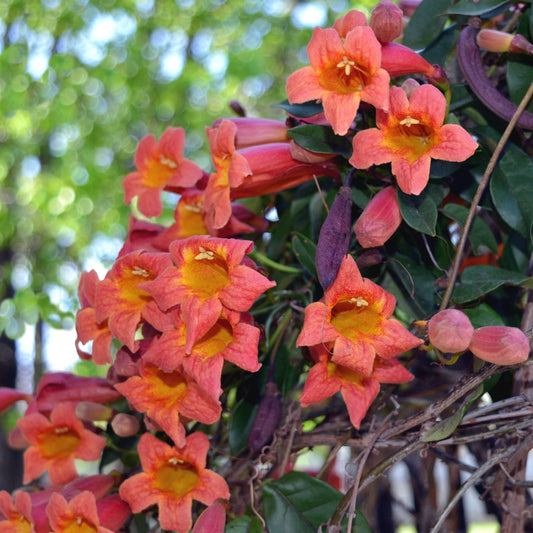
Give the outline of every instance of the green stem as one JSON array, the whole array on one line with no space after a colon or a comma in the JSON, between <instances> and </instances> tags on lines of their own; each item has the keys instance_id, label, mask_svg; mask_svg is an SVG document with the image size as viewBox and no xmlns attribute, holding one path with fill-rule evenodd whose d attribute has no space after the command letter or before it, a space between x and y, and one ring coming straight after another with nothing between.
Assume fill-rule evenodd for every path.
<instances>
[{"instance_id":1,"label":"green stem","mask_svg":"<svg viewBox=\"0 0 533 533\"><path fill-rule=\"evenodd\" d=\"M286 265L281 264L276 262L272 260L262 253L254 249L249 255L254 261L258 261L265 265L280 271L293 274L301 274L302 272L300 269Z\"/></svg>"}]
</instances>

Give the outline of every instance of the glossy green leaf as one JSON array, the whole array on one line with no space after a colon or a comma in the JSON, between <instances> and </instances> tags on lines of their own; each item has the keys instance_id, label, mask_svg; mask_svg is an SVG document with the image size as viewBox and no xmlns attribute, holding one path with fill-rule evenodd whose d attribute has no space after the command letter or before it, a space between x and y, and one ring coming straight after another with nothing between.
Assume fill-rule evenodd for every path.
<instances>
[{"instance_id":1,"label":"glossy green leaf","mask_svg":"<svg viewBox=\"0 0 533 533\"><path fill-rule=\"evenodd\" d=\"M533 176L533 163L527 154L511 143L501 159L490 181L490 192L495 207L502 219L512 228L528 239L530 238L530 232L533 222L533 188L526 176Z\"/></svg>"},{"instance_id":2,"label":"glossy green leaf","mask_svg":"<svg viewBox=\"0 0 533 533\"><path fill-rule=\"evenodd\" d=\"M342 494L331 486L305 473L292 471L278 480L264 482L263 501L264 515L269 531L279 532L316 533L319 527L331 517L342 498ZM356 516L353 533L371 533L368 523L359 510Z\"/></svg>"},{"instance_id":3,"label":"glossy green leaf","mask_svg":"<svg viewBox=\"0 0 533 533\"><path fill-rule=\"evenodd\" d=\"M289 104L287 99L279 104L277 106L283 109L288 113L297 117L302 118L307 118L315 115L323 111L323 106L319 103L309 102L302 104Z\"/></svg>"},{"instance_id":4,"label":"glossy green leaf","mask_svg":"<svg viewBox=\"0 0 533 533\"><path fill-rule=\"evenodd\" d=\"M506 325L500 314L498 313L491 307L485 303L483 303L473 308L464 308L462 310L469 318L474 328L477 328L485 326L501 326Z\"/></svg>"},{"instance_id":5,"label":"glossy green leaf","mask_svg":"<svg viewBox=\"0 0 533 533\"><path fill-rule=\"evenodd\" d=\"M412 228L425 234L432 236L436 236L436 225L438 212L437 205L426 187L419 196L405 194L399 188L397 195L401 214L404 221Z\"/></svg>"},{"instance_id":6,"label":"glossy green leaf","mask_svg":"<svg viewBox=\"0 0 533 533\"><path fill-rule=\"evenodd\" d=\"M468 236L473 249L474 255L481 255L490 252L498 253L498 249L496 240L488 224L481 217L475 217ZM464 226L469 210L464 206L457 204L448 204L443 208L443 212L458 223L462 227Z\"/></svg>"},{"instance_id":7,"label":"glossy green leaf","mask_svg":"<svg viewBox=\"0 0 533 533\"><path fill-rule=\"evenodd\" d=\"M248 402L245 398L239 400L232 413L229 424L229 441L231 452L232 454L237 455L248 447L248 437L259 405Z\"/></svg>"},{"instance_id":8,"label":"glossy green leaf","mask_svg":"<svg viewBox=\"0 0 533 533\"><path fill-rule=\"evenodd\" d=\"M263 531L262 525L259 519L255 516L239 516L239 517L227 524L225 528L224 533L262 533Z\"/></svg>"},{"instance_id":9,"label":"glossy green leaf","mask_svg":"<svg viewBox=\"0 0 533 533\"><path fill-rule=\"evenodd\" d=\"M316 251L316 245L307 237L301 233L295 232L292 238L292 250L298 261L307 271L310 274L314 277L316 277L315 255Z\"/></svg>"},{"instance_id":10,"label":"glossy green leaf","mask_svg":"<svg viewBox=\"0 0 533 533\"><path fill-rule=\"evenodd\" d=\"M498 8L509 4L509 0L481 0L477 1L469 0L460 0L459 2L448 9L446 13L450 14L476 16L487 14Z\"/></svg>"},{"instance_id":11,"label":"glossy green leaf","mask_svg":"<svg viewBox=\"0 0 533 533\"><path fill-rule=\"evenodd\" d=\"M299 146L313 152L324 153L334 153L342 155L347 158L351 157L352 151L352 145L346 137L334 134L332 129L328 126L314 125L302 125L288 130L287 133Z\"/></svg>"},{"instance_id":12,"label":"glossy green leaf","mask_svg":"<svg viewBox=\"0 0 533 533\"><path fill-rule=\"evenodd\" d=\"M506 284L517 286L528 282L531 279L519 273L492 266L472 266L465 269L462 274L460 283L457 284L452 295L452 300L456 303L465 303L477 299L494 290Z\"/></svg>"},{"instance_id":13,"label":"glossy green leaf","mask_svg":"<svg viewBox=\"0 0 533 533\"><path fill-rule=\"evenodd\" d=\"M415 50L423 49L427 46L439 36L447 21L447 16L442 16L453 3L453 0L423 0L414 13L404 33L403 44Z\"/></svg>"},{"instance_id":14,"label":"glossy green leaf","mask_svg":"<svg viewBox=\"0 0 533 533\"><path fill-rule=\"evenodd\" d=\"M421 440L424 442L434 442L442 440L450 436L458 426L462 420L472 402L479 398L484 392L483 385L480 385L465 398L459 407L454 412L451 416L440 421L430 428L422 435Z\"/></svg>"}]
</instances>

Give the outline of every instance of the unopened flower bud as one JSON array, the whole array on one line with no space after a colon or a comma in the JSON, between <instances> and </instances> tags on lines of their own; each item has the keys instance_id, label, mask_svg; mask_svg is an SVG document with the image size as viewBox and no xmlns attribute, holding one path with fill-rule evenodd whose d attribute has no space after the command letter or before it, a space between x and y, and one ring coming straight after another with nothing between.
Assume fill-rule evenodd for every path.
<instances>
[{"instance_id":1,"label":"unopened flower bud","mask_svg":"<svg viewBox=\"0 0 533 533\"><path fill-rule=\"evenodd\" d=\"M390 42L397 38L401 35L403 27L403 13L401 9L390 0L382 0L373 10L370 18L369 25L373 30L378 40L382 43Z\"/></svg>"},{"instance_id":2,"label":"unopened flower bud","mask_svg":"<svg viewBox=\"0 0 533 533\"><path fill-rule=\"evenodd\" d=\"M405 92L409 99L412 93L416 88L420 87L420 83L416 80L413 78L407 78L401 85L401 87Z\"/></svg>"},{"instance_id":3,"label":"unopened flower bud","mask_svg":"<svg viewBox=\"0 0 533 533\"><path fill-rule=\"evenodd\" d=\"M91 421L108 421L112 417L113 411L110 407L94 402L84 401L77 404L75 411L76 416L82 420Z\"/></svg>"},{"instance_id":4,"label":"unopened flower bud","mask_svg":"<svg viewBox=\"0 0 533 533\"><path fill-rule=\"evenodd\" d=\"M113 430L118 436L123 437L128 437L137 434L140 429L140 423L138 419L134 416L123 413L118 413L113 419L111 423Z\"/></svg>"},{"instance_id":5,"label":"unopened flower bud","mask_svg":"<svg viewBox=\"0 0 533 533\"><path fill-rule=\"evenodd\" d=\"M24 400L29 403L33 397L29 394L27 394L11 388L4 387L0 387L0 413L6 410L19 400Z\"/></svg>"},{"instance_id":6,"label":"unopened flower bud","mask_svg":"<svg viewBox=\"0 0 533 533\"><path fill-rule=\"evenodd\" d=\"M21 450L27 448L30 444L18 426L9 431L7 435L7 443L10 448L17 450Z\"/></svg>"},{"instance_id":7,"label":"unopened flower bud","mask_svg":"<svg viewBox=\"0 0 533 533\"><path fill-rule=\"evenodd\" d=\"M501 52L524 53L529 54L533 53L533 45L521 34L514 35L497 30L489 29L481 29L476 37L477 43L479 47L490 52Z\"/></svg>"},{"instance_id":8,"label":"unopened flower bud","mask_svg":"<svg viewBox=\"0 0 533 533\"><path fill-rule=\"evenodd\" d=\"M225 528L226 514L226 507L223 500L217 499L203 511L197 520L193 528L192 533L223 533Z\"/></svg>"},{"instance_id":9,"label":"unopened flower bud","mask_svg":"<svg viewBox=\"0 0 533 533\"><path fill-rule=\"evenodd\" d=\"M395 232L398 228L402 220L394 186L388 186L382 190L372 198L359 217L353 228L356 237L358 241L363 248L369 248L383 245Z\"/></svg>"},{"instance_id":10,"label":"unopened flower bud","mask_svg":"<svg viewBox=\"0 0 533 533\"><path fill-rule=\"evenodd\" d=\"M468 317L462 311L455 309L447 309L439 312L430 319L428 323L428 335L430 343L439 350L444 353L451 353L453 354L465 351L469 347L474 331L474 329Z\"/></svg>"},{"instance_id":11,"label":"unopened flower bud","mask_svg":"<svg viewBox=\"0 0 533 533\"><path fill-rule=\"evenodd\" d=\"M332 153L325 153L313 152L306 149L291 140L290 145L290 153L293 159L307 163L318 163L326 161L336 157L336 154Z\"/></svg>"},{"instance_id":12,"label":"unopened flower bud","mask_svg":"<svg viewBox=\"0 0 533 533\"><path fill-rule=\"evenodd\" d=\"M131 516L132 512L128 504L120 498L119 494L113 494L102 499L96 502L98 516L102 527L112 531L118 531L123 526L127 519Z\"/></svg>"},{"instance_id":13,"label":"unopened flower bud","mask_svg":"<svg viewBox=\"0 0 533 533\"><path fill-rule=\"evenodd\" d=\"M500 365L510 365L520 363L528 359L530 348L528 337L519 328L502 326L486 326L475 330L470 344L469 348L472 353L483 360Z\"/></svg>"}]
</instances>

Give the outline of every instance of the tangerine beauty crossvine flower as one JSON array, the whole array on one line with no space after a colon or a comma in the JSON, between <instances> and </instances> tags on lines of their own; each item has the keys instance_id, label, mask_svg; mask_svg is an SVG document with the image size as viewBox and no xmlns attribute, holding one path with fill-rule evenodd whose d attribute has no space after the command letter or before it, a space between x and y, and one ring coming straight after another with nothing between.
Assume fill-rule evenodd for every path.
<instances>
[{"instance_id":1,"label":"tangerine beauty crossvine flower","mask_svg":"<svg viewBox=\"0 0 533 533\"><path fill-rule=\"evenodd\" d=\"M371 404L379 393L381 383L392 383L396 384L408 382L415 377L395 358L386 359L375 357L373 368L370 376L365 376L349 368L334 363L325 345L317 345L310 350L316 363L310 370L300 400L301 405L305 407L310 404L322 401L340 391L349 413L351 423L358 429Z\"/></svg>"},{"instance_id":2,"label":"tangerine beauty crossvine flower","mask_svg":"<svg viewBox=\"0 0 533 533\"><path fill-rule=\"evenodd\" d=\"M428 183L431 159L461 162L472 156L478 145L468 132L456 124L443 124L446 111L446 101L444 95L433 85L421 85L413 90L409 99L403 88L392 87L390 91L390 111L386 113L378 109L376 115L377 128L369 128L358 132L353 139L353 154L349 161L355 168L363 169L390 162L400 188L404 193L418 195Z\"/></svg>"},{"instance_id":3,"label":"tangerine beauty crossvine flower","mask_svg":"<svg viewBox=\"0 0 533 533\"><path fill-rule=\"evenodd\" d=\"M0 491L0 530L4 533L34 533L34 527L32 516L32 502L28 493L21 491L17 492L12 499L7 491Z\"/></svg>"},{"instance_id":4,"label":"tangerine beauty crossvine flower","mask_svg":"<svg viewBox=\"0 0 533 533\"><path fill-rule=\"evenodd\" d=\"M310 65L296 71L288 77L286 89L290 104L321 100L326 118L331 124L335 134L345 135L356 116L361 101L366 102L379 109L388 110L389 102L389 86L390 76L381 66L381 46L372 29L363 24L367 22L363 14L354 21L354 17L343 16L344 23L342 27L338 24L333 28L316 28L307 49ZM360 13L355 10L349 13Z\"/></svg>"},{"instance_id":5,"label":"tangerine beauty crossvine flower","mask_svg":"<svg viewBox=\"0 0 533 533\"><path fill-rule=\"evenodd\" d=\"M183 152L185 141L185 133L183 128L176 128L168 127L157 143L153 135L146 135L139 143L135 156L136 171L129 174L123 179L123 186L125 190L125 201L128 206L134 197L138 197L138 210L147 217L159 216L162 212L161 192L165 189L176 191L195 185L203 175L203 171L192 161L183 158Z\"/></svg>"},{"instance_id":6,"label":"tangerine beauty crossvine flower","mask_svg":"<svg viewBox=\"0 0 533 533\"><path fill-rule=\"evenodd\" d=\"M410 333L398 320L391 318L396 304L395 297L370 280L362 277L353 258L348 254L343 260L335 281L327 288L324 298L307 306L303 328L297 340L297 346L315 346L331 342L331 362L349 368L369 378L372 373L376 356L389 359L421 344L423 341Z\"/></svg>"},{"instance_id":7,"label":"tangerine beauty crossvine flower","mask_svg":"<svg viewBox=\"0 0 533 533\"><path fill-rule=\"evenodd\" d=\"M31 413L18 420L17 424L30 444L29 448L24 452L24 471L23 482L27 483L39 477L46 470L52 483L61 485L73 480L78 476L75 466L74 459L81 459L87 461L93 461L98 459L107 441L84 427L82 422L75 415L75 407L73 403L61 403L52 410L49 421L43 414L37 412Z\"/></svg>"},{"instance_id":8,"label":"tangerine beauty crossvine flower","mask_svg":"<svg viewBox=\"0 0 533 533\"><path fill-rule=\"evenodd\" d=\"M185 446L181 448L171 447L147 432L139 439L138 450L143 472L125 480L118 489L122 499L129 503L134 513L138 513L155 504L159 506L159 523L164 530L174 530L180 533L188 533L192 524L192 500L196 500L206 505L210 505L218 498L229 499L229 489L224 479L218 474L205 468L209 442L207 436L201 432L196 432L187 437Z\"/></svg>"},{"instance_id":9,"label":"tangerine beauty crossvine flower","mask_svg":"<svg viewBox=\"0 0 533 533\"><path fill-rule=\"evenodd\" d=\"M253 249L253 241L217 238L206 236L196 236L186 239L175 241L170 245L170 253L175 265L167 269L154 280L140 285L152 295L161 309L165 310L179 304L186 324L187 334L185 349L189 354L194 344L216 324L224 308L240 312L248 311L256 299L265 291L276 284L257 271L253 262L245 256Z\"/></svg>"}]
</instances>

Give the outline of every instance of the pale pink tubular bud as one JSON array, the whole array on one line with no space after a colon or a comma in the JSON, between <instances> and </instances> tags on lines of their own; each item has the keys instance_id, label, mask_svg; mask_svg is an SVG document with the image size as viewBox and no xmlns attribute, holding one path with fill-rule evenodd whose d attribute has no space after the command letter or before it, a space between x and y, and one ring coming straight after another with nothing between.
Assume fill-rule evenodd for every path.
<instances>
[{"instance_id":1,"label":"pale pink tubular bud","mask_svg":"<svg viewBox=\"0 0 533 533\"><path fill-rule=\"evenodd\" d=\"M77 417L83 420L90 421L108 421L112 416L114 410L109 407L98 403L86 401L82 401L76 405L75 413Z\"/></svg>"},{"instance_id":2,"label":"pale pink tubular bud","mask_svg":"<svg viewBox=\"0 0 533 533\"><path fill-rule=\"evenodd\" d=\"M97 474L90 476L80 477L65 485L61 490L61 494L69 501L78 494L84 491L89 491L94 494L96 500L99 500L108 494L117 483L117 478L115 474L112 473L108 474Z\"/></svg>"},{"instance_id":3,"label":"pale pink tubular bud","mask_svg":"<svg viewBox=\"0 0 533 533\"><path fill-rule=\"evenodd\" d=\"M519 363L528 359L530 348L528 337L519 328L502 326L486 326L475 330L469 346L470 351L479 358L492 363L500 365L510 365Z\"/></svg>"},{"instance_id":4,"label":"pale pink tubular bud","mask_svg":"<svg viewBox=\"0 0 533 533\"><path fill-rule=\"evenodd\" d=\"M386 43L392 41L401 35L403 27L403 13L401 9L390 0L382 0L372 11L369 23L369 25L373 30L378 40L382 43Z\"/></svg>"},{"instance_id":5,"label":"pale pink tubular bud","mask_svg":"<svg viewBox=\"0 0 533 533\"><path fill-rule=\"evenodd\" d=\"M223 120L228 120L236 125L237 129L235 137L235 148L238 149L265 144L279 142L288 142L290 138L287 133L287 127L284 122L271 119L246 117L239 117L235 118L222 118L218 119L213 123L212 128L218 128Z\"/></svg>"},{"instance_id":6,"label":"pale pink tubular bud","mask_svg":"<svg viewBox=\"0 0 533 533\"><path fill-rule=\"evenodd\" d=\"M383 245L395 232L398 228L402 220L394 186L388 186L382 190L372 198L361 214L359 218L353 227L355 235L358 241L363 248L369 248Z\"/></svg>"},{"instance_id":7,"label":"pale pink tubular bud","mask_svg":"<svg viewBox=\"0 0 533 533\"><path fill-rule=\"evenodd\" d=\"M138 419L134 416L123 413L118 413L113 419L111 423L113 430L118 436L123 437L128 437L137 434L140 429L140 423Z\"/></svg>"},{"instance_id":8,"label":"pale pink tubular bud","mask_svg":"<svg viewBox=\"0 0 533 533\"><path fill-rule=\"evenodd\" d=\"M459 353L465 351L469 347L474 331L474 329L468 317L462 311L455 309L447 309L439 312L430 319L427 326L429 340L432 345L443 353Z\"/></svg>"},{"instance_id":9,"label":"pale pink tubular bud","mask_svg":"<svg viewBox=\"0 0 533 533\"><path fill-rule=\"evenodd\" d=\"M226 514L226 506L223 500L217 499L203 511L195 523L192 533L223 533L225 528Z\"/></svg>"},{"instance_id":10,"label":"pale pink tubular bud","mask_svg":"<svg viewBox=\"0 0 533 533\"><path fill-rule=\"evenodd\" d=\"M501 52L521 53L532 54L533 52L533 46L523 35L519 34L514 35L497 30L489 29L481 29L476 36L477 43L479 47L485 50L498 53Z\"/></svg>"}]
</instances>

